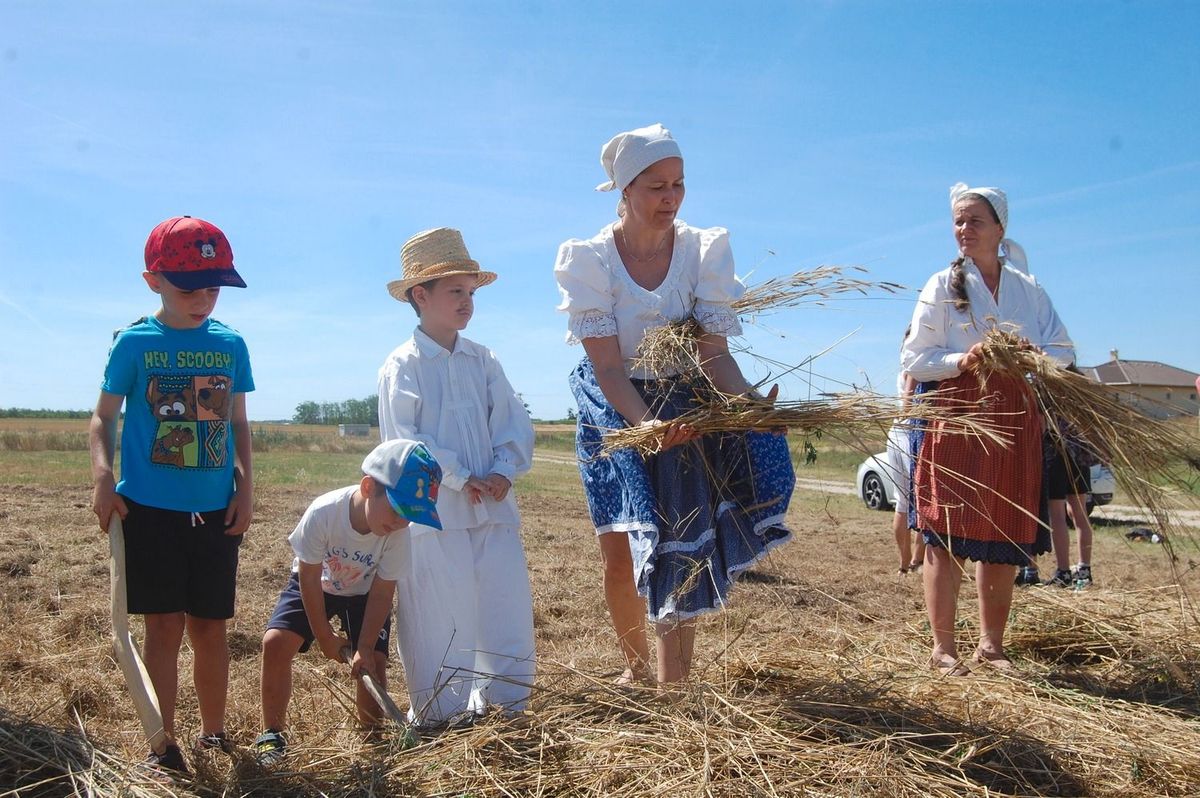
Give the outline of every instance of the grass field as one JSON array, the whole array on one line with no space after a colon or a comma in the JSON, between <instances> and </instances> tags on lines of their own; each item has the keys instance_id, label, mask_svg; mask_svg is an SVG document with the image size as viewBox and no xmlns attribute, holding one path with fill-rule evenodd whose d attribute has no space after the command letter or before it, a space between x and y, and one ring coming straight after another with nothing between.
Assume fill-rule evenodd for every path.
<instances>
[{"instance_id":1,"label":"grass field","mask_svg":"<svg viewBox=\"0 0 1200 798\"><path fill-rule=\"evenodd\" d=\"M1016 675L985 671L960 679L938 678L924 668L929 642L918 576L897 577L889 514L868 511L856 497L797 490L788 518L796 537L743 579L728 610L700 622L694 683L674 696L610 686L620 667L602 601L596 547L572 454L572 430L539 428L535 468L517 482L535 610L540 675L531 712L514 723L495 717L403 752L396 738L365 742L348 712L352 686L343 669L311 652L297 660L291 730L295 753L284 773L262 771L245 756L200 755L197 783L174 787L175 794L341 795L1067 795L1132 796L1200 794L1200 632L1159 545L1126 543L1122 524L1097 527L1094 588L1078 592L1033 587L1018 592L1009 622ZM67 795L72 791L61 781L13 790L77 766L88 772L100 795L167 793L133 776L128 764L144 756L144 742L109 644L107 545L91 513L87 453L82 447L39 451L32 443L83 435L82 421L20 425L4 419L0 440L16 434L29 448L0 446L0 795ZM256 520L242 548L237 614L230 625L231 677L228 731L241 747L259 733L258 661L262 631L292 559L285 539L312 496L357 479L360 459L375 439L339 441L329 429L263 426L256 452ZM850 482L862 453L820 440L816 465L800 467L799 475ZM186 646L181 671L179 734L188 741L199 728ZM978 629L973 584L967 581L960 604L964 640ZM1197 551L1181 545L1180 579L1194 590ZM390 692L403 698L403 672L393 666ZM98 752L79 764L78 746Z\"/></svg>"}]
</instances>

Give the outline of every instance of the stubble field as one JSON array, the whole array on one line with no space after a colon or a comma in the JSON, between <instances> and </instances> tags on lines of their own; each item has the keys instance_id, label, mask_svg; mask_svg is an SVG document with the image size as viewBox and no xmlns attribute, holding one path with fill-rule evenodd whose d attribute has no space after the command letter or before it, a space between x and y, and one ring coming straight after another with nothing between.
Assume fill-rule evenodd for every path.
<instances>
[{"instance_id":1,"label":"stubble field","mask_svg":"<svg viewBox=\"0 0 1200 798\"><path fill-rule=\"evenodd\" d=\"M855 496L797 489L789 519L796 538L741 580L728 611L701 621L692 684L671 694L612 686L620 667L601 597L597 551L571 454L571 428L540 428L536 467L516 485L534 600L540 677L531 710L519 719L487 718L473 728L424 739L408 750L397 733L366 741L352 723L352 687L345 669L311 652L297 660L290 729L295 753L281 770L263 771L244 750L259 732L258 669L261 634L291 561L286 536L314 495L355 480L369 441L335 440L322 429L261 428L256 432L256 518L242 548L236 618L228 626L232 664L227 730L241 748L232 758L207 752L195 758L195 782L155 785L132 765L146 754L140 728L112 655L109 634L107 544L91 512L87 453L78 445L84 422L43 425L5 421L0 433L0 796L85 794L436 795L1200 795L1200 634L1160 546L1126 543L1120 523L1097 525L1094 587L1078 592L1036 587L1017 592L1008 637L1017 672L976 671L969 677L939 677L924 668L929 646L919 576L897 576L888 513L869 512ZM798 475L850 483L862 454L821 442L816 467L798 467ZM199 728L186 646L182 658L178 736L189 742ZM967 652L978 627L972 581L961 593L962 640ZM1176 574L1194 594L1193 545L1180 545ZM403 699L402 673L393 654L390 692Z\"/></svg>"}]
</instances>

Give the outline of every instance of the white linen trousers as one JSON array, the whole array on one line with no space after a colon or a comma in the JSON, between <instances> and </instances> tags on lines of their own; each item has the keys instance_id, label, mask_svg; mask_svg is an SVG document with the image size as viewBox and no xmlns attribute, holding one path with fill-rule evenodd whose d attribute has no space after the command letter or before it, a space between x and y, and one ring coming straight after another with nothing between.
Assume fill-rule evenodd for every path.
<instances>
[{"instance_id":1,"label":"white linen trousers","mask_svg":"<svg viewBox=\"0 0 1200 798\"><path fill-rule=\"evenodd\" d=\"M404 549L406 557L405 575L397 581L396 645L405 671L411 705L409 717L420 725L457 723L494 705L513 712L525 709L536 671L532 605L526 560L517 526L491 523L468 529L441 529L411 525Z\"/></svg>"}]
</instances>

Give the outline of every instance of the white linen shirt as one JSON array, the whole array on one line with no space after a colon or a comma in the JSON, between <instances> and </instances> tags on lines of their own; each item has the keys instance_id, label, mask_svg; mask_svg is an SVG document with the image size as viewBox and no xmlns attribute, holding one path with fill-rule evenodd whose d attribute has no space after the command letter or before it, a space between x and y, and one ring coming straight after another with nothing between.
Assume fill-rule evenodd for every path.
<instances>
[{"instance_id":1,"label":"white linen shirt","mask_svg":"<svg viewBox=\"0 0 1200 798\"><path fill-rule=\"evenodd\" d=\"M485 496L479 504L471 504L463 489L469 476L484 478L495 472L513 482L531 467L534 434L531 419L492 351L458 334L453 352L448 351L417 327L412 338L391 353L379 371L378 388L380 434L382 439L407 438L424 442L441 466L443 478L437 501L438 513L444 529L469 529L489 523L519 525L519 514L512 489L501 503Z\"/></svg>"},{"instance_id":2,"label":"white linen shirt","mask_svg":"<svg viewBox=\"0 0 1200 798\"><path fill-rule=\"evenodd\" d=\"M296 555L292 567L293 572L298 572L300 562L322 565L321 585L324 592L331 595L354 596L368 593L375 577L395 581L402 575L405 561L400 536L408 533L403 529L386 536L359 533L352 527L350 519L351 500L359 486L355 485L330 491L314 500L307 509L288 539Z\"/></svg>"},{"instance_id":3,"label":"white linen shirt","mask_svg":"<svg viewBox=\"0 0 1200 798\"><path fill-rule=\"evenodd\" d=\"M965 273L965 286L970 305L966 311L957 311L949 285L952 269L948 268L933 275L921 291L912 319L910 331L901 351L901 368L919 381L942 380L960 375L958 360L991 329L1000 328L1025 337L1064 368L1075 360L1074 345L1046 293L1035 278L1007 265L1002 266L997 299L993 297L972 259L967 258L962 267Z\"/></svg>"},{"instance_id":4,"label":"white linen shirt","mask_svg":"<svg viewBox=\"0 0 1200 798\"><path fill-rule=\"evenodd\" d=\"M738 318L730 309L730 303L742 296L746 287L736 278L728 231L722 228L696 228L676 219L674 248L668 270L661 284L651 292L636 283L629 274L617 250L612 223L589 240L571 239L561 244L554 269L562 300L557 310L570 314L567 343L578 343L583 338L616 336L628 376L643 378L666 376L633 369L631 362L648 330L694 316L707 333L738 336L743 332Z\"/></svg>"}]
</instances>

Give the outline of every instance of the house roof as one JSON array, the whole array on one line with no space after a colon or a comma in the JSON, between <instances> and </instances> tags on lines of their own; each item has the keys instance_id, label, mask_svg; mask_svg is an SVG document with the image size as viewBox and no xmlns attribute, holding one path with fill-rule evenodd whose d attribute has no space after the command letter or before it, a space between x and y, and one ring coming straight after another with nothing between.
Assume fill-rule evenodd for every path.
<instances>
[{"instance_id":1,"label":"house roof","mask_svg":"<svg viewBox=\"0 0 1200 798\"><path fill-rule=\"evenodd\" d=\"M1193 388L1200 374L1155 361L1117 359L1095 366L1080 369L1088 376L1104 385L1146 385Z\"/></svg>"}]
</instances>

